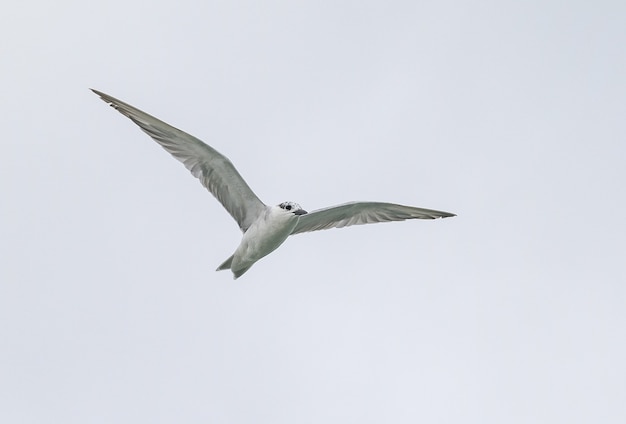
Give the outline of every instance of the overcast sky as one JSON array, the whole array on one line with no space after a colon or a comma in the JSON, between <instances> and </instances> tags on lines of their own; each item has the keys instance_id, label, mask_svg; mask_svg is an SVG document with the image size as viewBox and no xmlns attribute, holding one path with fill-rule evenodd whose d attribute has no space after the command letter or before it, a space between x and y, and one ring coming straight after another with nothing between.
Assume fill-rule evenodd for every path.
<instances>
[{"instance_id":1,"label":"overcast sky","mask_svg":"<svg viewBox=\"0 0 626 424\"><path fill-rule=\"evenodd\" d=\"M0 159L0 422L7 423L604 423L626 423L626 45L626 3L617 1L443 1L266 1L88 2L35 0L8 4L0 17L2 152ZM213 272L237 247L242 234L227 212L186 170L139 129L87 90L91 87L106 92L199 137L229 157L262 200L270 205L291 199L309 210L353 200L387 201L455 212L456 218L362 226L295 236L235 282L229 272Z\"/></svg>"}]
</instances>

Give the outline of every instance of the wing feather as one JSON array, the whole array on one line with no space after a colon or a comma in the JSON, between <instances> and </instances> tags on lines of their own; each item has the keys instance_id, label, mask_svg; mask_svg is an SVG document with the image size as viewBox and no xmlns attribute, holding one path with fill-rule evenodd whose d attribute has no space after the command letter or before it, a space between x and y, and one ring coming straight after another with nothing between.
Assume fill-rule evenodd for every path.
<instances>
[{"instance_id":1,"label":"wing feather","mask_svg":"<svg viewBox=\"0 0 626 424\"><path fill-rule=\"evenodd\" d=\"M229 159L200 140L132 106L106 94L92 89L93 92L119 112L130 119L174 157L185 165L188 170L215 196L236 221L243 232L247 230L257 217L265 210L266 206L256 195L241 176Z\"/></svg>"},{"instance_id":2,"label":"wing feather","mask_svg":"<svg viewBox=\"0 0 626 424\"><path fill-rule=\"evenodd\" d=\"M340 228L349 226L383 222L402 221L410 219L432 219L450 217L455 216L455 214L434 210L401 205L389 203L373 202L350 202L347 203L313 211L305 215L300 216L299 221L295 228L291 234L296 234L306 232L336 228Z\"/></svg>"}]
</instances>

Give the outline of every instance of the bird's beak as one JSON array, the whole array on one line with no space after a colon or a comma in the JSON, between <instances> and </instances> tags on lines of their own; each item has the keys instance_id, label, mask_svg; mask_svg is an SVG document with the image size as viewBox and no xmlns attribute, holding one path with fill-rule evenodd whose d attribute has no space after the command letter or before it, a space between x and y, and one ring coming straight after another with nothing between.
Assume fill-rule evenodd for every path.
<instances>
[{"instance_id":1,"label":"bird's beak","mask_svg":"<svg viewBox=\"0 0 626 424\"><path fill-rule=\"evenodd\" d=\"M292 212L296 215L303 215L308 213L308 212L302 209L299 209L299 210Z\"/></svg>"}]
</instances>

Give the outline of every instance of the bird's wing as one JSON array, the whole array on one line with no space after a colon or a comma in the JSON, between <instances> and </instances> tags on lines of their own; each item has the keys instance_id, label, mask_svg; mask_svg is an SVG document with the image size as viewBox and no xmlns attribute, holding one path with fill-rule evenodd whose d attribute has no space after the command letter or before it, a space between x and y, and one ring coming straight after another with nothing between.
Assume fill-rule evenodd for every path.
<instances>
[{"instance_id":1,"label":"bird's wing","mask_svg":"<svg viewBox=\"0 0 626 424\"><path fill-rule=\"evenodd\" d=\"M401 221L409 219L432 219L456 216L454 214L446 212L387 203L373 202L351 202L343 204L313 211L305 215L300 216L299 221L295 228L291 234L295 234L326 229L382 222Z\"/></svg>"},{"instance_id":2,"label":"bird's wing","mask_svg":"<svg viewBox=\"0 0 626 424\"><path fill-rule=\"evenodd\" d=\"M101 92L91 89L103 100L122 114L130 119L185 166L220 202L236 221L244 233L254 221L266 208L263 202L258 198L238 172L230 160L200 140L130 105Z\"/></svg>"}]
</instances>

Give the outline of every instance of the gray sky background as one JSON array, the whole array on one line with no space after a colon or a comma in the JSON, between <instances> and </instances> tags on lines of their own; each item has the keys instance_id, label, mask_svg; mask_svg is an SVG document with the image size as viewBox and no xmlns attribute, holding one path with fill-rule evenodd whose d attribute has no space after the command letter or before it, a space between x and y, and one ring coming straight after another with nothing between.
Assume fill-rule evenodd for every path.
<instances>
[{"instance_id":1,"label":"gray sky background","mask_svg":"<svg viewBox=\"0 0 626 424\"><path fill-rule=\"evenodd\" d=\"M626 423L626 227L624 223L626 168L626 4L618 1L572 2L543 1L229 2L60 2L13 2L0 16L2 151L0 162L0 422L7 423L574 423ZM129 121L91 94L89 86L109 93L201 138L228 156L266 204L294 200L308 210L352 200L388 201L456 212L458 218L355 227L296 236L234 283L230 273L213 271L239 245L240 231L218 202L180 165Z\"/></svg>"}]
</instances>

